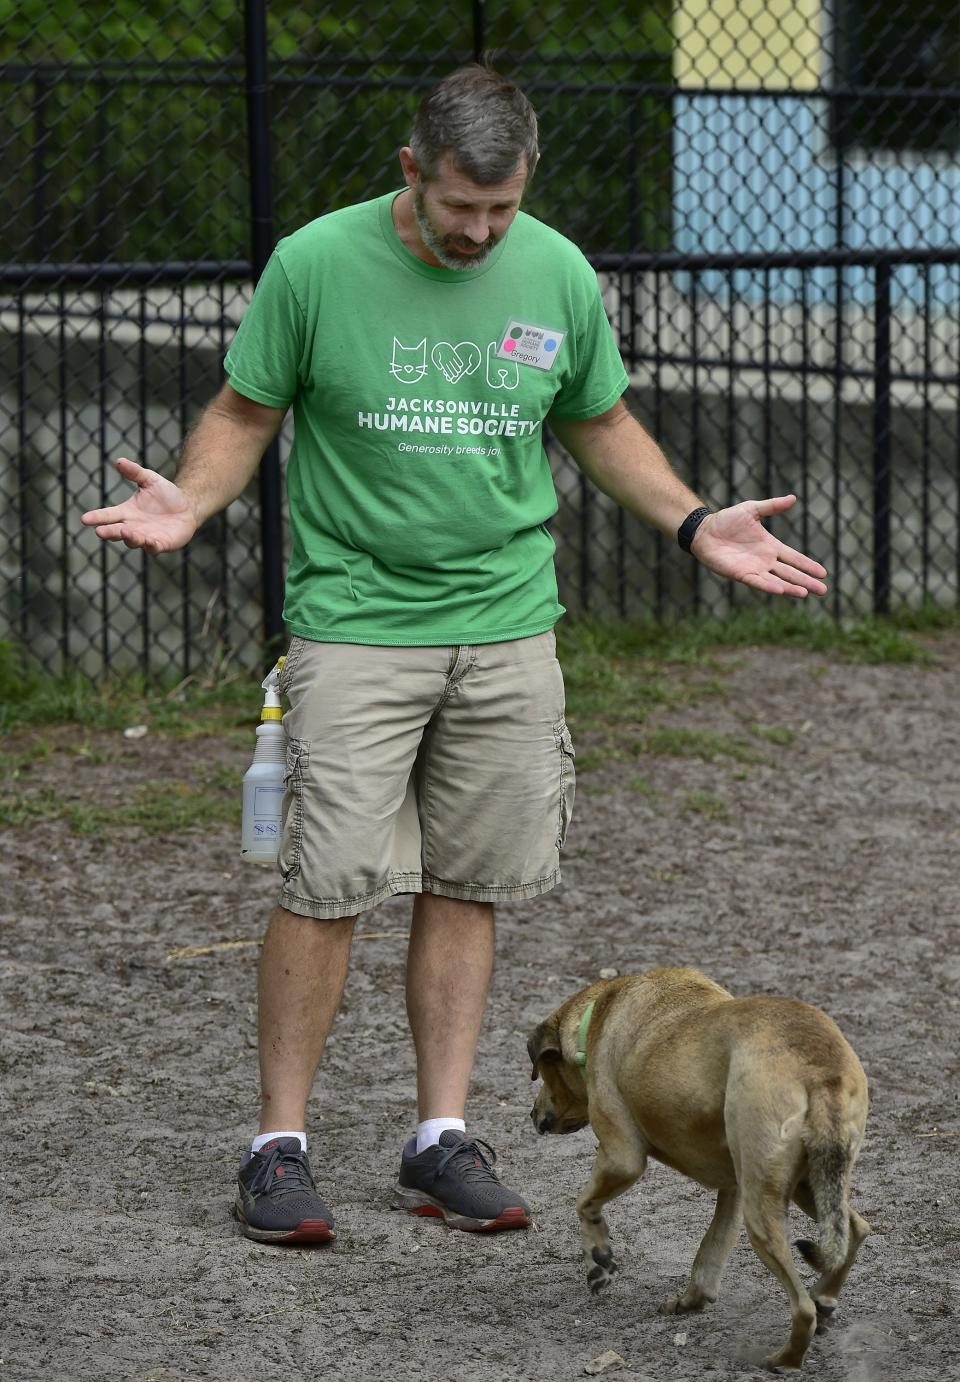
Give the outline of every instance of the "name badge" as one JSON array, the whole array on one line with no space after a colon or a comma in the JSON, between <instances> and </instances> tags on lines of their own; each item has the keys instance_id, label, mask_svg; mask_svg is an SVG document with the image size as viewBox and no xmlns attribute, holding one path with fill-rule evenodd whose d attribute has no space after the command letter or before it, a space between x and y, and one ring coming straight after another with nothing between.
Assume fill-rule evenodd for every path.
<instances>
[{"instance_id":1,"label":"name badge","mask_svg":"<svg viewBox=\"0 0 960 1382\"><path fill-rule=\"evenodd\" d=\"M496 353L497 357L548 371L552 369L561 348L566 332L512 320L507 325Z\"/></svg>"}]
</instances>

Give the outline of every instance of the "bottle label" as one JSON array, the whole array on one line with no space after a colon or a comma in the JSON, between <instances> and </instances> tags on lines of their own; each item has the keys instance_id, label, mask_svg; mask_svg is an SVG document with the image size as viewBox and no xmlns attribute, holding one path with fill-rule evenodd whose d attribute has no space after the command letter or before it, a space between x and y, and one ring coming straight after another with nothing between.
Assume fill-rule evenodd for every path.
<instances>
[{"instance_id":1,"label":"bottle label","mask_svg":"<svg viewBox=\"0 0 960 1382\"><path fill-rule=\"evenodd\" d=\"M254 809L253 834L256 839L275 839L279 837L281 824L283 792L282 786L257 786L254 793Z\"/></svg>"}]
</instances>

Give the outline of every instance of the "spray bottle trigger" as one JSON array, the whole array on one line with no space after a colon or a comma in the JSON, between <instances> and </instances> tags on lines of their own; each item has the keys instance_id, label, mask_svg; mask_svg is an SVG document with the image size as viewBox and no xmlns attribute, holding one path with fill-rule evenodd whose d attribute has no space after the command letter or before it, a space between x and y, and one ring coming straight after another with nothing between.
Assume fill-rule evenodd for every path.
<instances>
[{"instance_id":1,"label":"spray bottle trigger","mask_svg":"<svg viewBox=\"0 0 960 1382\"><path fill-rule=\"evenodd\" d=\"M280 656L275 664L261 684L262 689L266 691L274 691L279 689L279 675L284 665L286 660L285 656Z\"/></svg>"}]
</instances>

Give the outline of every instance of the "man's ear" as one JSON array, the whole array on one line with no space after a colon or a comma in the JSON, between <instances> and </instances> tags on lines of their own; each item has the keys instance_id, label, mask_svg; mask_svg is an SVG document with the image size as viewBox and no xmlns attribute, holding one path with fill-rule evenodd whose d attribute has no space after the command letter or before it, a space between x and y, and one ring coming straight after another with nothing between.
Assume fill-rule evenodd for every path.
<instances>
[{"instance_id":1,"label":"man's ear","mask_svg":"<svg viewBox=\"0 0 960 1382\"><path fill-rule=\"evenodd\" d=\"M541 1061L552 1056L555 1060L561 1057L561 1049L557 1024L553 1019L548 1019L538 1026L529 1037L527 1047L532 1064L531 1080L537 1080Z\"/></svg>"},{"instance_id":2,"label":"man's ear","mask_svg":"<svg viewBox=\"0 0 960 1382\"><path fill-rule=\"evenodd\" d=\"M419 165L414 157L412 149L408 146L404 146L399 151L399 158L404 179L409 187L416 189L421 180Z\"/></svg>"}]
</instances>

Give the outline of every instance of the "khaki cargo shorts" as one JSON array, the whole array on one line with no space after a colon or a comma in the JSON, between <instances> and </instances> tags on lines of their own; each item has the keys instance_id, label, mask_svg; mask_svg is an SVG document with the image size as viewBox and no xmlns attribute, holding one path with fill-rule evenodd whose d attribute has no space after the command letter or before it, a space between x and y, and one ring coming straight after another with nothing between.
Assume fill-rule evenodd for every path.
<instances>
[{"instance_id":1,"label":"khaki cargo shorts","mask_svg":"<svg viewBox=\"0 0 960 1382\"><path fill-rule=\"evenodd\" d=\"M574 753L564 716L564 689L552 631L526 638L482 645L389 647L292 639L280 683L286 699L287 762L279 864L283 879L280 904L294 913L321 918L348 916L371 909L395 893L426 893L487 902L530 898L550 890L560 879L559 858L575 798Z\"/></svg>"}]
</instances>

